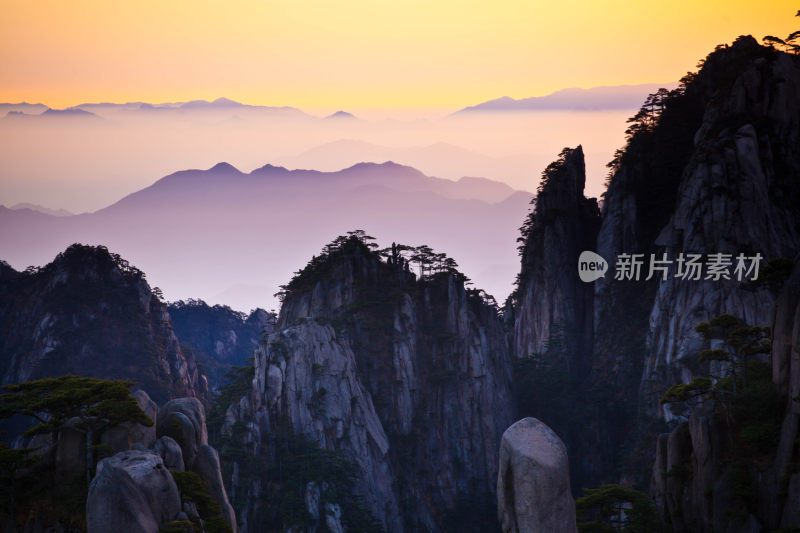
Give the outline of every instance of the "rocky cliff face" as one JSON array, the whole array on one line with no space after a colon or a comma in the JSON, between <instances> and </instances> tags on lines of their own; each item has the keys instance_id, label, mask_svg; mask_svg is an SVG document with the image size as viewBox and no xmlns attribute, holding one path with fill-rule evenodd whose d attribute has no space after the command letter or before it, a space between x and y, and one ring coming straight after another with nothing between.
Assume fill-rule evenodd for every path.
<instances>
[{"instance_id":1,"label":"rocky cliff face","mask_svg":"<svg viewBox=\"0 0 800 533\"><path fill-rule=\"evenodd\" d=\"M628 146L612 164L612 174L604 202L603 222L598 239L598 251L613 264L621 253L654 253L675 260L680 253L711 254L761 254L765 260L792 256L798 251L798 211L800 159L798 149L800 76L797 58L759 45L751 37L742 37L729 47L720 47L706 58L699 73L687 76L681 89L654 104L662 110L655 116L635 122ZM700 322L723 313L735 314L752 324L768 325L772 297L767 290L754 291L735 280L676 279L674 263L667 280L654 279L648 284L598 282L595 309L613 309L632 284L642 292L641 310L650 314L641 382L642 406L647 414L671 419L671 412L660 412L658 397L669 384L688 380L702 341L693 328ZM597 317L598 332L606 331L613 318Z\"/></svg>"},{"instance_id":2,"label":"rocky cliff face","mask_svg":"<svg viewBox=\"0 0 800 533\"><path fill-rule=\"evenodd\" d=\"M734 274L737 254L762 257L761 269L773 258L793 258L800 249L800 65L799 57L760 46L752 37L740 37L732 46L720 46L704 60L698 73L686 75L679 90L655 94L631 121L628 144L612 161L608 188L603 200L602 221L596 240L583 249L594 249L609 262L609 275L594 283L594 295L585 298L583 307L571 306L562 323L592 326L583 388L579 382L581 439L593 444L571 450L572 470L593 486L620 478L636 484L657 426L689 421L689 412L662 408L658 399L671 384L685 382L709 368L698 363L698 352L707 346L694 328L701 322L726 312L754 325L771 326L776 293L768 286L739 281ZM515 355L523 357L552 338L554 300L563 302L564 287L582 287L577 277L575 239L559 228L576 228L576 211L555 210L550 218L536 215L546 207L538 205L523 230L525 244L518 301L515 306ZM731 279L678 279L675 261L680 254L699 254L705 263L715 253L732 254ZM614 280L618 255L640 253L646 259L638 281ZM674 260L665 280L657 274L647 281L649 254ZM777 382L785 390L791 387L786 357L772 356ZM548 268L526 257L550 260L551 251L571 259L543 277L537 272ZM574 154L567 150L556 166L562 167ZM586 334L576 333L572 344L586 343ZM700 508L701 489L689 507ZM569 434L563 436L569 448L575 447ZM593 319L586 321L586 308L593 309ZM573 194L572 205L583 200L580 195ZM545 181L540 198L550 185L551 179ZM705 433L719 436L722 428Z\"/></svg>"},{"instance_id":3,"label":"rocky cliff face","mask_svg":"<svg viewBox=\"0 0 800 533\"><path fill-rule=\"evenodd\" d=\"M522 227L521 248L522 265L516 290L510 300L513 318L513 345L517 362L515 375L516 393L521 415L538 417L557 431L570 451L574 487L591 486L597 482L598 473L609 470L616 460L603 450L618 448L606 430L609 422L620 417L618 412L610 412L597 392L594 321L595 315L594 287L578 278L578 261L582 251L595 251L600 219L600 215L596 200L584 197L585 167L582 147L573 149L565 148L557 160L545 169L534 207ZM595 401L585 401L590 393Z\"/></svg>"},{"instance_id":4,"label":"rocky cliff face","mask_svg":"<svg viewBox=\"0 0 800 533\"><path fill-rule=\"evenodd\" d=\"M153 294L142 273L102 247L73 245L40 270L17 273L5 265L0 275L0 370L2 384L17 383L42 377L72 374L96 377L134 380L158 402L177 396L205 397L208 381L192 356L183 353L170 321L166 305Z\"/></svg>"},{"instance_id":5,"label":"rocky cliff face","mask_svg":"<svg viewBox=\"0 0 800 533\"><path fill-rule=\"evenodd\" d=\"M710 401L693 409L687 421L681 423L670 433L659 437L650 490L675 532L736 532L790 530L800 527L800 474L797 466L800 462L798 439L800 435L800 404L795 399L800 391L800 267L795 266L794 271L778 294L773 310L772 376L766 375L765 382L774 384L774 389L762 386L760 395L751 394L741 402L732 401L730 405Z\"/></svg>"},{"instance_id":6,"label":"rocky cliff face","mask_svg":"<svg viewBox=\"0 0 800 533\"><path fill-rule=\"evenodd\" d=\"M453 271L437 273L419 281L396 258L385 264L358 239L352 236L339 248L307 267L289 286L276 330L256 358L252 392L229 410L228 430L246 426L244 440L257 455L276 455L276 436L288 430L322 450L336 451L357 466L353 489L363 508L387 531L490 531L497 528L494 500L499 439L513 418L510 389L510 352L497 311L485 303L476 292L464 290L464 277ZM270 502L256 484L235 487L235 492L249 491L248 505L240 513L242 531L284 530L294 524L286 519L286 510L270 509ZM334 484L331 479L310 477L303 491L310 524L320 505L314 494L320 484ZM281 513L280 525L269 530L267 515ZM325 505L339 506L342 500L328 494Z\"/></svg>"},{"instance_id":7,"label":"rocky cliff face","mask_svg":"<svg viewBox=\"0 0 800 533\"><path fill-rule=\"evenodd\" d=\"M237 523L222 479L218 452L208 444L205 412L202 404L195 398L187 397L172 400L148 414L158 422L147 439L137 440L114 455L100 461L90 485L86 505L86 529L88 533L105 533L109 531L118 531L126 533L157 533L165 531L211 533L238 533Z\"/></svg>"},{"instance_id":8,"label":"rocky cliff face","mask_svg":"<svg viewBox=\"0 0 800 533\"><path fill-rule=\"evenodd\" d=\"M705 109L702 123L695 135L695 149L682 174L675 211L655 242L672 258L681 252L707 255L714 253L761 255L764 259L791 258L800 250L800 151L800 61L795 57L765 49L749 39L710 55L707 64L738 61L738 76L727 85L722 85ZM734 278L730 280L704 281L670 279L659 284L650 318L649 350L645 365L642 387L645 394L674 382L687 381L692 373L692 365L701 346L701 338L693 329L698 323L723 313L740 317L750 324L769 326L773 297L768 289L756 290ZM650 395L645 408L652 413L657 407Z\"/></svg>"},{"instance_id":9,"label":"rocky cliff face","mask_svg":"<svg viewBox=\"0 0 800 533\"><path fill-rule=\"evenodd\" d=\"M577 374L584 372L590 357L593 337L593 297L591 285L581 282L576 271L579 254L585 250L594 250L600 218L596 200L584 198L585 168L582 147L565 149L558 160L550 165L544 172L534 208L522 229L523 243L521 247L522 267L515 296L514 349L517 357L525 357L535 353L546 353L549 344L559 339L567 356L570 369Z\"/></svg>"},{"instance_id":10,"label":"rocky cliff face","mask_svg":"<svg viewBox=\"0 0 800 533\"><path fill-rule=\"evenodd\" d=\"M230 307L219 305L210 306L201 300L189 300L170 303L168 309L174 329L181 342L184 351L193 351L195 356L202 364L208 375L212 390L224 382L225 375L232 366L244 365L261 342L262 335L271 333L275 325L276 315L261 309L254 309L249 315L232 310Z\"/></svg>"},{"instance_id":11,"label":"rocky cliff face","mask_svg":"<svg viewBox=\"0 0 800 533\"><path fill-rule=\"evenodd\" d=\"M730 532L797 527L797 495L791 486L798 457L796 403L788 392L797 385L791 373L792 333L795 299L788 284L776 303L774 285L743 282L733 276L717 280L676 278L674 267L667 279L654 282L639 390L639 413L679 424L672 432L659 438L651 491L675 531ZM669 114L670 100L653 131L666 129L682 140L692 133L692 150L676 161L683 165L664 188L675 203L668 219L650 241L625 240L625 220L641 219L630 205L636 189L623 180L615 190L613 181L627 171L624 156L611 185L598 247L610 258L621 252L658 252L674 259L679 254L731 254L734 265L737 254L763 257L761 269L772 259L795 258L800 248L800 106L800 59L762 46L745 36L729 47L720 47L707 58L698 74L687 79L684 92L671 98L680 105L701 106L699 123L679 121ZM709 346L694 328L701 322L722 314L733 315L752 325L772 327L774 347L771 359L773 382L784 395L776 397L767 382L737 399L722 403L706 402L691 409L659 405L659 398L670 384L684 383L711 370L711 363L698 363L699 351ZM597 291L597 299L610 298L614 291L609 282Z\"/></svg>"}]
</instances>

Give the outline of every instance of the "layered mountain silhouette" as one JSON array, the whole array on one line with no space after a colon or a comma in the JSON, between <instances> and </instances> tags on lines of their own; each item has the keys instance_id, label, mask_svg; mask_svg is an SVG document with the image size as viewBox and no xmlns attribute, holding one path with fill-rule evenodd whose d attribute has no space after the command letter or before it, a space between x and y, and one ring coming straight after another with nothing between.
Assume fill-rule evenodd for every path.
<instances>
[{"instance_id":1,"label":"layered mountain silhouette","mask_svg":"<svg viewBox=\"0 0 800 533\"><path fill-rule=\"evenodd\" d=\"M0 115L3 116L12 111L32 114L38 114L50 109L45 104L38 103L19 102L21 103L0 103Z\"/></svg>"},{"instance_id":2,"label":"layered mountain silhouette","mask_svg":"<svg viewBox=\"0 0 800 533\"><path fill-rule=\"evenodd\" d=\"M351 113L341 110L340 110L324 118L334 120L339 120L343 119L348 120L357 119L357 117Z\"/></svg>"},{"instance_id":3,"label":"layered mountain silhouette","mask_svg":"<svg viewBox=\"0 0 800 533\"><path fill-rule=\"evenodd\" d=\"M319 244L355 228L363 228L387 246L393 241L411 244L427 244L436 249L447 249L479 286L501 298L509 291L516 264L515 243L519 221L526 211L531 195L485 179L446 180L430 177L410 167L390 162L379 164L365 162L337 172L293 170L268 164L247 174L224 162L206 170L189 170L173 173L101 210L88 214L57 217L29 209L13 210L0 206L0 245L4 259L17 268L45 263L72 242L107 245L128 257L151 275L150 283L162 286L170 299L197 297L243 309L274 306L273 294L290 273L319 251ZM237 300L221 301L216 297L221 293L238 295ZM245 294L234 289L243 285L250 288Z\"/></svg>"},{"instance_id":4,"label":"layered mountain silhouette","mask_svg":"<svg viewBox=\"0 0 800 533\"><path fill-rule=\"evenodd\" d=\"M662 87L670 89L676 87L677 83L645 84L595 87L590 89L574 88L563 89L544 96L516 99L506 96L462 109L455 114L475 112L495 112L549 110L599 110L628 109L633 110L637 109L648 94L655 92Z\"/></svg>"},{"instance_id":5,"label":"layered mountain silhouette","mask_svg":"<svg viewBox=\"0 0 800 533\"><path fill-rule=\"evenodd\" d=\"M500 201L513 192L512 188L499 182L482 178L462 178L462 176L491 176L498 179L520 182L529 176L532 168L536 168L535 157L521 154L503 157L493 157L446 142L439 142L428 145L407 147L390 147L364 141L351 139L341 139L313 147L297 155L280 158L278 162L290 168L312 168L322 170L332 170L344 168L361 161L393 161L419 169L427 174L441 176L450 179L473 180L473 184L483 183L483 190L477 197L491 202Z\"/></svg>"},{"instance_id":6,"label":"layered mountain silhouette","mask_svg":"<svg viewBox=\"0 0 800 533\"><path fill-rule=\"evenodd\" d=\"M246 113L267 114L301 118L310 116L298 109L288 106L265 106L244 104L224 97L220 97L212 101L204 100L194 100L186 102L164 103L157 104L141 102L111 103L107 102L95 103L83 103L75 106L62 109L51 108L43 104L15 103L0 103L0 115L14 117L20 114L38 116L80 116L84 117L112 115L119 112L134 113L147 113L155 111L168 112L184 114L194 112L221 112L228 113L232 111ZM339 112L348 115L349 113Z\"/></svg>"},{"instance_id":7,"label":"layered mountain silhouette","mask_svg":"<svg viewBox=\"0 0 800 533\"><path fill-rule=\"evenodd\" d=\"M27 209L55 216L69 216L74 214L68 210L62 209L53 209L42 206L37 204L27 203L20 203L11 207L10 209L15 210Z\"/></svg>"},{"instance_id":8,"label":"layered mountain silhouette","mask_svg":"<svg viewBox=\"0 0 800 533\"><path fill-rule=\"evenodd\" d=\"M33 119L54 121L59 119L84 120L103 120L100 116L92 112L77 107L73 107L62 109L56 109L46 108L42 111L36 106L23 105L16 108L9 106L3 118L6 120Z\"/></svg>"}]
</instances>

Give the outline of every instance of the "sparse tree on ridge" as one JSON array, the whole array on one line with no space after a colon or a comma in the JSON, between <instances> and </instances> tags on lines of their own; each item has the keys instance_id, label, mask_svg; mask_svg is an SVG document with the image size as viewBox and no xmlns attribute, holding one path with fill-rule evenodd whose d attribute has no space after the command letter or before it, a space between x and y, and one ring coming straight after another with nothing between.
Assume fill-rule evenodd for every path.
<instances>
[{"instance_id":1,"label":"sparse tree on ridge","mask_svg":"<svg viewBox=\"0 0 800 533\"><path fill-rule=\"evenodd\" d=\"M785 52L797 54L800 53L800 30L791 33L784 39L771 35L764 36L762 40L765 45L782 50ZM794 15L800 17L800 10Z\"/></svg>"},{"instance_id":2,"label":"sparse tree on ridge","mask_svg":"<svg viewBox=\"0 0 800 533\"><path fill-rule=\"evenodd\" d=\"M771 349L771 345L769 328L749 325L737 317L727 314L722 314L698 325L696 329L707 341L718 340L723 341L722 347L702 350L699 356L700 362L717 362L728 363L723 371L730 373L730 379L725 375L695 377L690 383L674 385L668 389L662 398L661 403L689 402L698 398L715 397L721 399L732 394L736 394L740 386L745 390L748 386L748 364L756 354L768 353Z\"/></svg>"},{"instance_id":3,"label":"sparse tree on ridge","mask_svg":"<svg viewBox=\"0 0 800 533\"><path fill-rule=\"evenodd\" d=\"M86 435L86 471L87 483L91 480L95 459L95 439L103 429L125 422L135 422L150 427L154 423L141 409L136 401L130 394L130 389L135 383L131 381L111 380L67 375L55 378L47 378L16 384L3 386L0 391L0 418L9 418L16 415L24 415L34 418L37 423L27 431L25 435L50 434L56 444L59 431L72 421L75 428Z\"/></svg>"}]
</instances>

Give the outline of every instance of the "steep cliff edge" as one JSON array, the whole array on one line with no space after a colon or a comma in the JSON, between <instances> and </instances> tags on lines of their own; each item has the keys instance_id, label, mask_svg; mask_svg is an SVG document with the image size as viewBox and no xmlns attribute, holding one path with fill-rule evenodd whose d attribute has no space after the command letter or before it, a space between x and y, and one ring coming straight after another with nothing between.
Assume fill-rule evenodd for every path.
<instances>
[{"instance_id":1,"label":"steep cliff edge","mask_svg":"<svg viewBox=\"0 0 800 533\"><path fill-rule=\"evenodd\" d=\"M739 279L734 270L737 256L761 257L761 274L772 259L796 258L800 245L800 58L758 45L754 39L742 36L732 46L720 47L708 56L698 74L686 77L683 90L666 98L664 108L654 127L641 136L651 136L660 129L674 130L682 139L692 132L692 150L666 188L675 202L668 219L653 240L626 245L618 236L624 234L622 220L637 220L637 213L620 208L626 193L611 187L627 166L623 155L607 192L608 206L598 244L611 261L620 253L653 252L673 259L695 253L707 264L714 254L728 254L732 275L714 279L705 270L699 280L677 275L677 265L672 265L668 278L652 280L652 295L639 388L639 415L661 418L678 427L658 439L651 489L673 531L732 532L797 527L798 493L793 487L798 459L796 403L788 392L797 384L791 372L792 330L797 296L789 296L790 282L776 301L775 283L749 282L757 273ZM773 329L772 384L767 369L753 368L767 374L729 399L706 399L700 404L673 403L660 405L659 400L670 384L690 382L694 377L720 371L719 363L698 361L701 349L721 346L706 341L694 328L700 323L723 314L736 316L749 324ZM699 123L672 120L669 107L693 100L702 106ZM613 301L614 282L601 284L595 297ZM637 153L632 141L627 150L657 163L655 154Z\"/></svg>"},{"instance_id":2,"label":"steep cliff edge","mask_svg":"<svg viewBox=\"0 0 800 533\"><path fill-rule=\"evenodd\" d=\"M579 257L583 251L594 251L600 224L600 214L596 199L584 197L585 167L583 149L579 146L573 149L565 148L557 159L544 170L540 187L532 209L522 227L520 241L521 268L516 289L509 300L505 313L513 317L514 375L516 402L522 416L537 417L553 428L565 442L570 452L572 483L575 488L595 484L599 473L615 462L613 455L603 451L615 449L609 437L601 433L618 414L605 411L602 400L593 390L595 383L592 374L594 359L594 286L581 280L578 274ZM593 401L585 401L590 393Z\"/></svg>"},{"instance_id":3,"label":"steep cliff edge","mask_svg":"<svg viewBox=\"0 0 800 533\"><path fill-rule=\"evenodd\" d=\"M544 353L556 338L562 339L570 370L576 374L584 373L590 360L593 338L593 288L578 278L576 269L580 253L585 250L594 250L600 222L600 215L596 200L584 197L585 169L583 150L580 146L574 149L564 149L557 160L544 170L534 208L522 228L522 244L520 248L522 265L514 298L514 352L520 358L536 353Z\"/></svg>"},{"instance_id":4,"label":"steep cliff edge","mask_svg":"<svg viewBox=\"0 0 800 533\"><path fill-rule=\"evenodd\" d=\"M242 442L259 456L281 456L281 438L302 438L320 452L335 452L356 466L350 501L318 487L336 487L336 481L322 474L303 478L299 496L306 499L305 511L293 517L257 488L271 482L264 478L245 484L241 467L235 469L234 493L248 492L240 512L241 531L280 531L336 516L353 521L359 507L373 517L379 527L388 531L489 531L497 529L494 500L500 436L513 419L510 385L510 351L497 310L486 303L477 291L464 289L464 276L445 266L417 280L396 248L385 264L358 236L337 240L289 283L275 332L256 356L254 386L248 395L229 409L227 427L232 434L239 428ZM284 488L291 480L282 478Z\"/></svg>"},{"instance_id":5,"label":"steep cliff edge","mask_svg":"<svg viewBox=\"0 0 800 533\"><path fill-rule=\"evenodd\" d=\"M800 58L759 46L753 39L742 38L729 48L721 49L709 56L705 65L737 63L737 76L727 84L719 83L715 96L705 108L702 123L695 136L695 149L681 177L675 211L655 242L670 258L682 253L745 255L761 254L764 263L775 258L793 258L800 248ZM769 326L773 295L766 287L757 290L733 277L729 280L698 280L670 278L659 283L651 315L647 357L642 380L644 407L653 414L657 407L653 397L673 382L688 381L693 371L692 364L701 346L701 338L693 329L700 322L724 313L740 317L750 324Z\"/></svg>"},{"instance_id":6,"label":"steep cliff edge","mask_svg":"<svg viewBox=\"0 0 800 533\"><path fill-rule=\"evenodd\" d=\"M792 531L800 526L800 403L797 399L800 392L800 267L796 264L793 272L778 293L773 309L771 367L765 364L751 368L750 387L730 397L704 401L692 409L687 420L659 438L650 491L675 532L743 532L767 530Z\"/></svg>"},{"instance_id":7,"label":"steep cliff edge","mask_svg":"<svg viewBox=\"0 0 800 533\"><path fill-rule=\"evenodd\" d=\"M213 391L224 382L226 373L233 367L245 364L259 345L263 335L272 332L276 318L275 314L259 308L252 310L250 314L234 311L229 307L221 305L211 306L201 300L190 299L186 301L171 302L167 307L175 331L181 342L183 352L192 351L204 368L209 378L210 387Z\"/></svg>"},{"instance_id":8,"label":"steep cliff edge","mask_svg":"<svg viewBox=\"0 0 800 533\"><path fill-rule=\"evenodd\" d=\"M72 245L42 269L18 273L6 265L0 273L0 375L2 384L18 383L42 377L72 374L96 377L134 380L159 403L178 396L206 397L208 381L191 355L184 354L170 322L166 304L153 294L142 272L102 247Z\"/></svg>"},{"instance_id":9,"label":"steep cliff edge","mask_svg":"<svg viewBox=\"0 0 800 533\"><path fill-rule=\"evenodd\" d=\"M575 258L581 249L595 250L610 264L607 276L594 282L593 296L585 297L583 307L563 311L559 320L573 329L556 341L557 349L584 344L585 371L556 374L545 366L544 373L569 385L578 399L567 399L561 410L573 407L568 423L559 421L557 401L520 414L540 417L561 434L570 450L573 487L620 481L646 487L645 473L652 457L651 445L657 433L686 420L691 425L689 410L663 407L658 400L670 385L688 382L699 373L708 372L710 364L697 362L700 350L708 347L694 326L721 314L733 314L751 325L772 326L776 292L767 284L749 283L754 271L740 280L735 273L737 255L761 258L761 270L773 259L796 257L800 244L800 57L761 46L751 37L741 37L729 46L720 46L701 63L699 72L686 75L679 89L652 94L630 122L627 144L610 164L609 185L602 202L602 222L595 242L578 245L561 228L576 228L576 211L554 210L551 219L536 215L546 207L537 205L523 230L524 248L519 294L515 306L515 356L523 358L553 342L553 302L566 301L562 295L581 288ZM677 276L679 255L697 254L703 263L711 262L712 254L730 254L729 277L714 278L704 269L699 279ZM643 266L637 279L614 279L621 254L642 254ZM773 354L773 370L783 391L791 388L786 362ZM650 255L672 261L664 278L658 270L647 280ZM537 271L549 268L527 257L553 262L553 273L541 277ZM589 341L579 327L588 323L594 328ZM574 153L567 149L555 166L561 167ZM572 205L582 201L582 195L573 192ZM530 381L535 372L516 374ZM586 320L586 308L593 311L592 320ZM685 508L702 508L696 500ZM542 186L541 198L553 179ZM534 367L542 375L541 363Z\"/></svg>"}]
</instances>

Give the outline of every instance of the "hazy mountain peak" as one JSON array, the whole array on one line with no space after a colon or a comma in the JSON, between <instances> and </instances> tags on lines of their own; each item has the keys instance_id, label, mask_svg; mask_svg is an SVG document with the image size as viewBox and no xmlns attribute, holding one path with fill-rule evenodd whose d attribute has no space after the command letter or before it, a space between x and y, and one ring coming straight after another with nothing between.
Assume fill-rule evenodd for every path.
<instances>
[{"instance_id":1,"label":"hazy mountain peak","mask_svg":"<svg viewBox=\"0 0 800 533\"><path fill-rule=\"evenodd\" d=\"M29 103L24 101L17 103L0 103L0 114L4 111L8 112L13 111L20 111L27 114L37 115L50 108L40 103Z\"/></svg>"},{"instance_id":2,"label":"hazy mountain peak","mask_svg":"<svg viewBox=\"0 0 800 533\"><path fill-rule=\"evenodd\" d=\"M503 189L508 190L509 194L516 192L514 188L505 183L493 180L483 177L468 176L464 176L457 180L457 183L468 184L488 184L494 187Z\"/></svg>"},{"instance_id":3,"label":"hazy mountain peak","mask_svg":"<svg viewBox=\"0 0 800 533\"><path fill-rule=\"evenodd\" d=\"M242 172L232 165L226 162L219 162L207 171L214 172L232 172L240 174Z\"/></svg>"},{"instance_id":4,"label":"hazy mountain peak","mask_svg":"<svg viewBox=\"0 0 800 533\"><path fill-rule=\"evenodd\" d=\"M244 105L240 103L224 97L220 97L211 102L211 105L220 106L239 106Z\"/></svg>"},{"instance_id":5,"label":"hazy mountain peak","mask_svg":"<svg viewBox=\"0 0 800 533\"><path fill-rule=\"evenodd\" d=\"M361 162L342 170L342 172L367 170L370 171L378 169L384 171L388 170L391 171L407 172L416 176L424 176L424 174L418 170L410 166L400 164L393 161L385 161L381 163L373 162Z\"/></svg>"},{"instance_id":6,"label":"hazy mountain peak","mask_svg":"<svg viewBox=\"0 0 800 533\"><path fill-rule=\"evenodd\" d=\"M353 119L357 119L356 116L348 112L341 110L340 110L324 118L327 119L344 119L348 120Z\"/></svg>"},{"instance_id":7,"label":"hazy mountain peak","mask_svg":"<svg viewBox=\"0 0 800 533\"><path fill-rule=\"evenodd\" d=\"M69 216L74 214L64 209L53 209L42 206L37 204L27 203L20 203L9 208L13 210L27 209L55 216Z\"/></svg>"},{"instance_id":8,"label":"hazy mountain peak","mask_svg":"<svg viewBox=\"0 0 800 533\"><path fill-rule=\"evenodd\" d=\"M649 94L656 92L661 86L670 89L677 87L677 82L658 84L641 84L631 85L601 86L589 88L567 88L558 90L547 95L517 99L506 96L462 109L455 114L475 112L503 112L545 110L570 110L637 109Z\"/></svg>"},{"instance_id":9,"label":"hazy mountain peak","mask_svg":"<svg viewBox=\"0 0 800 533\"><path fill-rule=\"evenodd\" d=\"M490 100L478 105L491 104L512 104L518 101L516 99L509 96L502 96L502 97Z\"/></svg>"},{"instance_id":10,"label":"hazy mountain peak","mask_svg":"<svg viewBox=\"0 0 800 533\"><path fill-rule=\"evenodd\" d=\"M386 158L383 163L361 163L338 171L291 170L270 164L245 174L226 163L174 172L94 213L59 218L26 209L15 211L0 207L0 228L15 228L0 234L0 248L11 265L18 269L30 264L42 264L56 251L71 242L107 243L130 255L151 271L152 281L169 290L171 298L202 297L244 308L273 305L274 287L318 249L319 242L359 225L388 240L428 244L442 248L448 244L467 272L490 292L502 296L516 269L515 241L521 215L526 212L530 194L511 195L505 184L468 178L459 182L434 177ZM230 287L233 281L249 289L227 293L224 300L213 297ZM45 237L39 256L31 256L29 244ZM164 240L141 237L161 232L170 227ZM281 228L267 238L263 228ZM211 237L220 247L207 247ZM221 270L232 273L229 277L218 277ZM198 278L185 273L198 271Z\"/></svg>"},{"instance_id":11,"label":"hazy mountain peak","mask_svg":"<svg viewBox=\"0 0 800 533\"><path fill-rule=\"evenodd\" d=\"M41 116L64 116L89 117L99 118L97 114L75 107L69 107L71 108L59 109L47 109L41 113Z\"/></svg>"},{"instance_id":12,"label":"hazy mountain peak","mask_svg":"<svg viewBox=\"0 0 800 533\"><path fill-rule=\"evenodd\" d=\"M189 101L180 105L180 109L192 109L213 108L236 107L242 106L243 105L231 100L221 97L211 102L202 99Z\"/></svg>"},{"instance_id":13,"label":"hazy mountain peak","mask_svg":"<svg viewBox=\"0 0 800 533\"><path fill-rule=\"evenodd\" d=\"M251 174L272 173L286 173L290 172L288 169L282 166L274 165L268 163L252 171Z\"/></svg>"}]
</instances>

